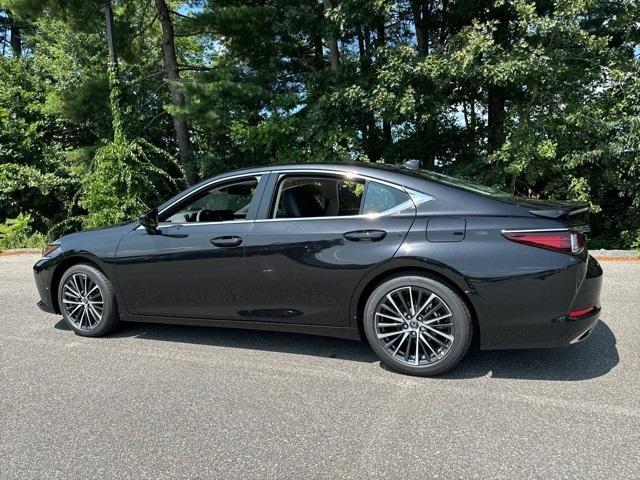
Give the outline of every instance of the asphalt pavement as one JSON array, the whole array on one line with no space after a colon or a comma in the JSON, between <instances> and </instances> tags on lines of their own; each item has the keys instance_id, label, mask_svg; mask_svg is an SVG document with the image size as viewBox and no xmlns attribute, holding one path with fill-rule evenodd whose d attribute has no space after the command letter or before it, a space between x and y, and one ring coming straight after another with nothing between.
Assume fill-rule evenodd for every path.
<instances>
[{"instance_id":1,"label":"asphalt pavement","mask_svg":"<svg viewBox=\"0 0 640 480\"><path fill-rule=\"evenodd\" d=\"M0 256L0 478L86 479L91 478L340 479L471 478L640 478L640 262L604 262L603 315L592 336L581 344L563 349L487 352L473 350L453 372L437 378L413 378L385 370L366 344L322 337L217 328L130 324L108 338L93 339L74 336L59 316L39 312L31 268L37 255Z\"/></svg>"}]
</instances>

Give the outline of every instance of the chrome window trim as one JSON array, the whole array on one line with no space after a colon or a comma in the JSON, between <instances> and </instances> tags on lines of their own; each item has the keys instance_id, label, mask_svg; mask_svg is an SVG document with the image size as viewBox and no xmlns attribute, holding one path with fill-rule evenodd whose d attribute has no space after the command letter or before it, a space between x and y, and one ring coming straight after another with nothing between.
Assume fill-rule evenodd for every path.
<instances>
[{"instance_id":1,"label":"chrome window trim","mask_svg":"<svg viewBox=\"0 0 640 480\"><path fill-rule=\"evenodd\" d=\"M257 219L253 222L257 223L273 222L294 221L332 220L363 219L375 220L382 217L388 217L391 215L384 215L380 213L374 214L365 214L353 215L333 216L312 217L290 218L279 218ZM411 213L409 214L392 214L396 217L414 217L416 213Z\"/></svg>"},{"instance_id":2,"label":"chrome window trim","mask_svg":"<svg viewBox=\"0 0 640 480\"><path fill-rule=\"evenodd\" d=\"M379 179L366 174L362 174L351 171L345 171L326 169L328 170L320 169L308 170L290 169L285 170L278 170L271 172L279 175L278 182L283 174L328 174L344 176L348 179L357 178L361 178L365 180L374 181L400 190L404 190L403 186L384 180Z\"/></svg>"},{"instance_id":3,"label":"chrome window trim","mask_svg":"<svg viewBox=\"0 0 640 480\"><path fill-rule=\"evenodd\" d=\"M240 219L238 220L230 220L214 222L199 222L183 223L179 223L163 222L158 225L158 229L167 228L176 226L185 227L203 226L210 225L233 224L239 224L254 223L256 220L248 220ZM143 225L139 225L136 230L144 229Z\"/></svg>"},{"instance_id":4,"label":"chrome window trim","mask_svg":"<svg viewBox=\"0 0 640 480\"><path fill-rule=\"evenodd\" d=\"M416 208L420 205L434 200L432 196L423 192L420 192L403 186L404 191L408 194L411 200L415 204Z\"/></svg>"},{"instance_id":5,"label":"chrome window trim","mask_svg":"<svg viewBox=\"0 0 640 480\"><path fill-rule=\"evenodd\" d=\"M407 209L411 207L416 208L416 205L411 198L411 196L404 189L400 190L402 191L410 197L406 201L396 206L386 210L382 212L376 212L375 215L383 216L387 216L394 215ZM365 216L372 214L364 214Z\"/></svg>"},{"instance_id":6,"label":"chrome window trim","mask_svg":"<svg viewBox=\"0 0 640 480\"><path fill-rule=\"evenodd\" d=\"M214 222L198 222L176 223L166 222L159 224L158 228L176 226L190 227L194 226L207 225L235 224L246 223L252 223L256 220L237 219L239 220L230 220Z\"/></svg>"}]
</instances>

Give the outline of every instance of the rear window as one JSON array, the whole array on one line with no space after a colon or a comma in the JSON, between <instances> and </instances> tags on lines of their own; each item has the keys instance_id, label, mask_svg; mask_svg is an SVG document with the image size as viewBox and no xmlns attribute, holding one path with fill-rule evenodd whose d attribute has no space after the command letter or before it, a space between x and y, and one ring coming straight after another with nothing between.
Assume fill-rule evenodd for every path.
<instances>
[{"instance_id":1,"label":"rear window","mask_svg":"<svg viewBox=\"0 0 640 480\"><path fill-rule=\"evenodd\" d=\"M480 184L467 180L425 170L403 170L403 173L412 174L421 178L462 189L473 193L495 198L500 199L511 199L515 198L512 194L505 192Z\"/></svg>"}]
</instances>

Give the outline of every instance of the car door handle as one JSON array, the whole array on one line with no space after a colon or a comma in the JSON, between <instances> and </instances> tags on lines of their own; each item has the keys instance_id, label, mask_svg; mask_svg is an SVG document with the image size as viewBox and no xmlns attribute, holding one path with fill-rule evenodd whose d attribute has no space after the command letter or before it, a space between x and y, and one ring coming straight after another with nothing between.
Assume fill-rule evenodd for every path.
<instances>
[{"instance_id":1,"label":"car door handle","mask_svg":"<svg viewBox=\"0 0 640 480\"><path fill-rule=\"evenodd\" d=\"M240 245L242 242L242 238L237 236L223 236L221 237L217 237L210 240L210 241L214 246L223 247L234 247Z\"/></svg>"},{"instance_id":2,"label":"car door handle","mask_svg":"<svg viewBox=\"0 0 640 480\"><path fill-rule=\"evenodd\" d=\"M385 238L387 232L382 230L361 230L355 231L348 232L343 235L345 239L352 241L379 241Z\"/></svg>"}]
</instances>

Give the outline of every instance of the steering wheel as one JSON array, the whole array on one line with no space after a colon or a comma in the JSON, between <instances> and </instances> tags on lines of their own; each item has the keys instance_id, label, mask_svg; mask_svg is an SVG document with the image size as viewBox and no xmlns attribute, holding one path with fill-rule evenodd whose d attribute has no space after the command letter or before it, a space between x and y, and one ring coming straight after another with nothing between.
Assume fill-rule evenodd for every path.
<instances>
[{"instance_id":1,"label":"steering wheel","mask_svg":"<svg viewBox=\"0 0 640 480\"><path fill-rule=\"evenodd\" d=\"M212 210L208 209L203 209L198 211L196 217L196 222L218 222L223 220L220 214Z\"/></svg>"}]
</instances>

